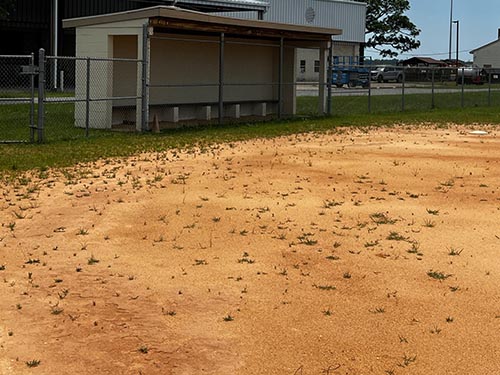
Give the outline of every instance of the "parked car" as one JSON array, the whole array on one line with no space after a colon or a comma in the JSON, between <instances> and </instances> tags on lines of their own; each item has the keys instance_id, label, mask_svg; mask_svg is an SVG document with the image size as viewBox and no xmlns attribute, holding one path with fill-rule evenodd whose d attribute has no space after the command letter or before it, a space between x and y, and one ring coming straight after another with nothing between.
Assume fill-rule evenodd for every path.
<instances>
[{"instance_id":1,"label":"parked car","mask_svg":"<svg viewBox=\"0 0 500 375\"><path fill-rule=\"evenodd\" d=\"M403 81L403 72L401 68L395 67L379 67L375 70L371 70L371 80L376 81L380 83L384 82L393 81L400 83Z\"/></svg>"}]
</instances>

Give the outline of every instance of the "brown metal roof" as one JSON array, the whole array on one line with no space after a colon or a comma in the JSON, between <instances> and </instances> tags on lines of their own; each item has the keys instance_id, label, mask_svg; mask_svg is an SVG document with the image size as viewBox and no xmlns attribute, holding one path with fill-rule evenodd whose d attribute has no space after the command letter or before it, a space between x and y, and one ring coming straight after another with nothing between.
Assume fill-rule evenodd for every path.
<instances>
[{"instance_id":1,"label":"brown metal roof","mask_svg":"<svg viewBox=\"0 0 500 375\"><path fill-rule=\"evenodd\" d=\"M237 35L258 36L280 36L292 39L319 40L330 40L331 36L343 34L341 29L315 27L269 22L258 20L249 20L218 16L166 6L154 7L117 13L63 20L63 28L72 28L104 24L137 19L148 19L151 26L169 29L178 29L208 32L224 32Z\"/></svg>"},{"instance_id":2,"label":"brown metal roof","mask_svg":"<svg viewBox=\"0 0 500 375\"><path fill-rule=\"evenodd\" d=\"M408 64L423 63L428 65L432 65L443 66L447 65L445 62L428 57L413 57L411 58L403 61L400 63L404 65Z\"/></svg>"}]
</instances>

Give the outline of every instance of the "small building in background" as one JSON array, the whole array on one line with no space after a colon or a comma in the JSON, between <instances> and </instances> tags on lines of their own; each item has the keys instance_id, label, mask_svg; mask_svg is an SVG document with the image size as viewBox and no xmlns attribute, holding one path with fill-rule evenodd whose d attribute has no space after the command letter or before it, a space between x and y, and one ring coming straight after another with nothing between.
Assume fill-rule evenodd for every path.
<instances>
[{"instance_id":1,"label":"small building in background","mask_svg":"<svg viewBox=\"0 0 500 375\"><path fill-rule=\"evenodd\" d=\"M498 34L497 39L487 44L482 46L475 49L470 52L473 56L473 63L475 67L482 68L500 68L500 29L498 29Z\"/></svg>"},{"instance_id":2,"label":"small building in background","mask_svg":"<svg viewBox=\"0 0 500 375\"><path fill-rule=\"evenodd\" d=\"M444 67L449 65L446 62L428 57L412 57L412 58L405 60L401 61L398 65L410 67Z\"/></svg>"},{"instance_id":3,"label":"small building in background","mask_svg":"<svg viewBox=\"0 0 500 375\"><path fill-rule=\"evenodd\" d=\"M462 60L452 59L442 59L441 61L445 63L446 63L447 66L456 67L465 67L470 65L470 63L468 63Z\"/></svg>"},{"instance_id":4,"label":"small building in background","mask_svg":"<svg viewBox=\"0 0 500 375\"><path fill-rule=\"evenodd\" d=\"M210 121L214 118L230 118L292 115L296 114L296 85L286 84L296 80L296 48L310 48L319 51L320 61L318 112L326 112L326 100L324 87L326 83L326 58L333 36L342 34L339 29L277 23L260 20L250 20L225 17L171 7L157 6L149 8L103 15L65 20L64 27L76 31L76 55L82 58L93 56L87 67L96 71L99 79L91 79L81 73L76 75L75 98L75 126L86 127L86 121L95 128L108 129L126 124L135 124L137 130L146 130L153 120L173 126L180 121ZM92 108L86 108L85 97L92 97Z\"/></svg>"}]
</instances>

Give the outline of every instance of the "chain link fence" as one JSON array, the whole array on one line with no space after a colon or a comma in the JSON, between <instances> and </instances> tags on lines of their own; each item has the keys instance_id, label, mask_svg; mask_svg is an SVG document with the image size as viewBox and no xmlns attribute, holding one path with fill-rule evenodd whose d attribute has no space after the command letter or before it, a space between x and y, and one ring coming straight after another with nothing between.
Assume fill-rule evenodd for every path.
<instances>
[{"instance_id":1,"label":"chain link fence","mask_svg":"<svg viewBox=\"0 0 500 375\"><path fill-rule=\"evenodd\" d=\"M50 140L88 137L109 128L116 130L136 130L138 102L142 99L141 88L136 84L140 78L141 60L124 59L87 58L71 57L60 57L48 56L46 60L44 110L44 137ZM138 76L136 80L128 78Z\"/></svg>"},{"instance_id":2,"label":"chain link fence","mask_svg":"<svg viewBox=\"0 0 500 375\"><path fill-rule=\"evenodd\" d=\"M20 56L4 56L0 55L0 142L24 142L33 141L34 138L35 114L37 110L35 95L36 76L34 60L34 55Z\"/></svg>"},{"instance_id":3,"label":"chain link fence","mask_svg":"<svg viewBox=\"0 0 500 375\"><path fill-rule=\"evenodd\" d=\"M463 67L420 67L376 66L369 64L355 64L332 59L333 64L328 68L327 83L276 81L279 70L258 82L241 82L232 80L230 75L218 82L216 73L209 76L199 74L199 83L186 84L183 77L177 77L174 72L166 73L161 66L152 67L147 78L148 70L141 60L45 56L42 49L39 55L15 56L0 56L0 142L23 142L64 140L105 134L110 131L141 131L153 128L158 118L162 119L161 128L176 127L195 124L216 123L220 113L229 122L248 121L280 118L280 98L283 94L296 96L295 113L302 117L324 115L324 109L335 116L431 110L435 108L463 108L485 106L500 106L500 69L480 69ZM253 92L258 100L242 100L236 95L241 87ZM226 43L226 53L231 53L232 49L249 47L240 43ZM257 46L269 50L270 55L279 53L279 44ZM215 70L221 62L214 52L211 63ZM188 101L193 96L207 98L205 103ZM191 117L190 121L183 121L183 116ZM264 91L266 100L261 100Z\"/></svg>"},{"instance_id":4,"label":"chain link fence","mask_svg":"<svg viewBox=\"0 0 500 375\"><path fill-rule=\"evenodd\" d=\"M481 69L469 67L424 67L376 66L368 64L349 64L345 65L333 65L331 75L332 88L331 103L331 111L333 115L344 116L360 114L371 114L410 111L423 111L438 108L464 108L494 106L500 106L500 69ZM298 95L298 113L304 115L321 115L318 111L318 92L321 90L317 84L300 84L297 89ZM329 88L325 84L324 91Z\"/></svg>"},{"instance_id":5,"label":"chain link fence","mask_svg":"<svg viewBox=\"0 0 500 375\"><path fill-rule=\"evenodd\" d=\"M0 142L39 142L80 138L100 134L111 125L111 129L120 130L136 130L142 97L142 86L137 84L142 78L142 61L131 59L116 59L46 56L41 49L35 66L35 55L23 56L0 56ZM128 79L132 76L137 76L136 80Z\"/></svg>"}]
</instances>

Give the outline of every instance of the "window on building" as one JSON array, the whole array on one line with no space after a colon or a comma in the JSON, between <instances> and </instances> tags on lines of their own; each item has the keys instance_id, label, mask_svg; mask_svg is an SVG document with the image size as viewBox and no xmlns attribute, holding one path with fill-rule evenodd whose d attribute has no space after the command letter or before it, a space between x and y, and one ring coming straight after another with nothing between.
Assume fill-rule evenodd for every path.
<instances>
[{"instance_id":1,"label":"window on building","mask_svg":"<svg viewBox=\"0 0 500 375\"><path fill-rule=\"evenodd\" d=\"M300 60L300 73L305 73L306 71L306 60Z\"/></svg>"},{"instance_id":2,"label":"window on building","mask_svg":"<svg viewBox=\"0 0 500 375\"><path fill-rule=\"evenodd\" d=\"M320 69L320 62L319 60L315 60L314 63L314 71L315 73L319 73Z\"/></svg>"}]
</instances>

